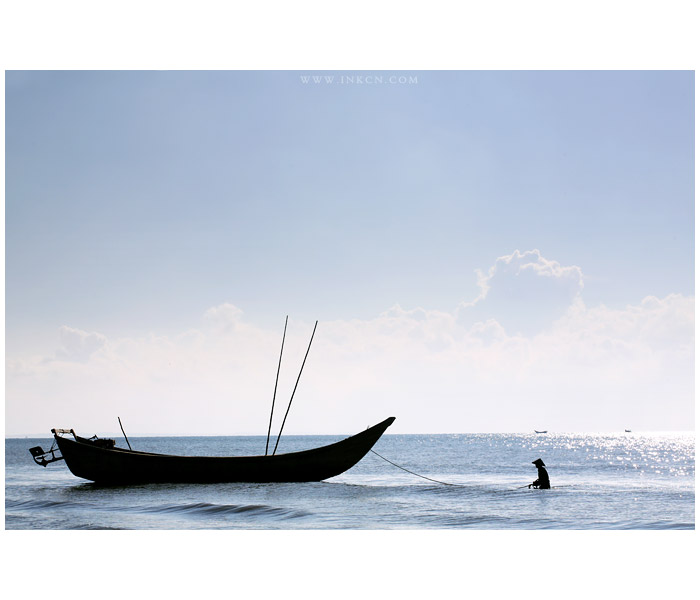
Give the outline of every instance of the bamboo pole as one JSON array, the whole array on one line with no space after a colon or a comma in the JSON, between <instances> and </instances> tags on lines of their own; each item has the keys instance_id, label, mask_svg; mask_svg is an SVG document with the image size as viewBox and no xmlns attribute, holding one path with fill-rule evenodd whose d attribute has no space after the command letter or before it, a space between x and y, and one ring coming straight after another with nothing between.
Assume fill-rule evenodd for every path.
<instances>
[{"instance_id":1,"label":"bamboo pole","mask_svg":"<svg viewBox=\"0 0 700 600\"><path fill-rule=\"evenodd\" d=\"M299 375L296 382L282 424L272 455L274 455L278 446L283 428L296 390L311 346L318 322L318 319L315 324L309 344L300 371Z\"/></svg>"},{"instance_id":2,"label":"bamboo pole","mask_svg":"<svg viewBox=\"0 0 700 600\"><path fill-rule=\"evenodd\" d=\"M267 436L265 455L267 456L268 452L269 442L274 409L276 394L277 389L283 351L288 319L288 315L286 316L282 342L278 366L274 390L273 395L271 412Z\"/></svg>"}]
</instances>

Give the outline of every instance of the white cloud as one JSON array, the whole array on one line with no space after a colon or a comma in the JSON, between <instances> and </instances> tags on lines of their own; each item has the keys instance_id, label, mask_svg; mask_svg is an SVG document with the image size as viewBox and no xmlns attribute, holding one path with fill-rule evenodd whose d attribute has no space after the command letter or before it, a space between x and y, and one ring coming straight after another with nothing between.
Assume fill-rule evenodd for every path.
<instances>
[{"instance_id":1,"label":"white cloud","mask_svg":"<svg viewBox=\"0 0 700 600\"><path fill-rule=\"evenodd\" d=\"M516 249L512 254L499 257L485 275L480 269L476 269L477 277L477 284L481 291L477 298L463 305L472 306L486 298L492 286L492 282L502 273L518 276L521 272L530 270L538 276L555 278L565 280L571 288L579 292L584 289L583 274L580 267L572 265L564 267L556 261L544 258L536 248L522 253Z\"/></svg>"},{"instance_id":2,"label":"white cloud","mask_svg":"<svg viewBox=\"0 0 700 600\"><path fill-rule=\"evenodd\" d=\"M477 302L493 315L477 319L476 306L459 306L453 313L417 308L408 310L397 305L374 318L320 322L286 427L287 433L350 433L389 416L396 416L395 432L552 430L649 429L688 429L693 427L694 299L673 294L663 298L649 297L624 308L586 307L582 295L583 276L579 267L565 267L532 251L499 258L484 281L487 291ZM226 304L208 309L199 324L179 335L115 339L66 327L59 332L60 352L73 361L10 357L7 368L7 433L29 433L70 425L86 432L114 430L117 414L129 423L130 433L193 434L265 433L283 329L271 331L254 326L237 306ZM289 322L277 400L275 428L279 425L301 365L313 323ZM498 293L523 276L545 308L542 313L521 307L522 295ZM540 317L535 330L527 334L498 312L504 310L522 318Z\"/></svg>"},{"instance_id":3,"label":"white cloud","mask_svg":"<svg viewBox=\"0 0 700 600\"><path fill-rule=\"evenodd\" d=\"M499 257L486 273L477 269L477 284L480 289L479 295L471 301L462 303L459 310L459 320L474 322L495 319L511 334L533 335L550 326L581 295L584 285L583 273L578 265L563 266L556 261L545 259L537 249L521 252L517 250L510 255Z\"/></svg>"},{"instance_id":4,"label":"white cloud","mask_svg":"<svg viewBox=\"0 0 700 600\"><path fill-rule=\"evenodd\" d=\"M58 349L56 354L57 358L67 360L86 361L95 352L104 346L106 342L105 336L95 332L90 333L77 329L66 326L62 326L59 331L59 336L62 347Z\"/></svg>"},{"instance_id":5,"label":"white cloud","mask_svg":"<svg viewBox=\"0 0 700 600\"><path fill-rule=\"evenodd\" d=\"M233 332L241 323L243 311L230 303L226 303L221 305L211 308L205 312L204 317L206 325L222 332L227 333Z\"/></svg>"}]
</instances>

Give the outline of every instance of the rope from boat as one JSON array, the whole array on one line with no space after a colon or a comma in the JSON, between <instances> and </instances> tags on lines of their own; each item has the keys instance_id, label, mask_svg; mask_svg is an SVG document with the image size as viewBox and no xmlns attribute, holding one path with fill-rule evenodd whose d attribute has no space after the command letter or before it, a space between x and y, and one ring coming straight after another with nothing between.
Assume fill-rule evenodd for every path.
<instances>
[{"instance_id":1,"label":"rope from boat","mask_svg":"<svg viewBox=\"0 0 700 600\"><path fill-rule=\"evenodd\" d=\"M460 485L436 480L416 473L409 470L397 464L382 456L374 450L370 449L371 452L380 458L384 460L390 464L394 466L415 476L443 485L456 486L460 487Z\"/></svg>"}]
</instances>

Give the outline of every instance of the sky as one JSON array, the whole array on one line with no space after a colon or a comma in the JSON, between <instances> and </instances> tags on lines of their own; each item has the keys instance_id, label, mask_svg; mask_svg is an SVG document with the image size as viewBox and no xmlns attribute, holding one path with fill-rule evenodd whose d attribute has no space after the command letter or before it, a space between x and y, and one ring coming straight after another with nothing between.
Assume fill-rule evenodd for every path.
<instances>
[{"instance_id":1,"label":"sky","mask_svg":"<svg viewBox=\"0 0 700 600\"><path fill-rule=\"evenodd\" d=\"M419 71L411 72L13 71L6 72L6 435L46 434L53 427L72 427L85 434L117 432L119 415L130 435L266 434L285 317L290 315L274 420L278 428L316 320L320 322L284 431L288 433L354 433L389 416L398 417L390 432L691 430L694 424L694 74L688 71Z\"/></svg>"}]
</instances>

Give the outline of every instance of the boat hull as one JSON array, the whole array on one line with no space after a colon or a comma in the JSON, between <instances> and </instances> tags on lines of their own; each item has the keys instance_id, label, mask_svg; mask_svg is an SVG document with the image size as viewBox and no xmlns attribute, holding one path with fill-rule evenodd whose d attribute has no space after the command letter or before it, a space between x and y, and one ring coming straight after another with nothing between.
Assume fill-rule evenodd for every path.
<instances>
[{"instance_id":1,"label":"boat hull","mask_svg":"<svg viewBox=\"0 0 700 600\"><path fill-rule=\"evenodd\" d=\"M55 435L56 442L69 469L75 476L102 484L163 483L278 482L300 482L319 481L336 476L348 470L363 458L395 419L392 417L362 432L333 444L309 450L270 456L230 457L180 456L148 453L116 448L109 449Z\"/></svg>"}]
</instances>

